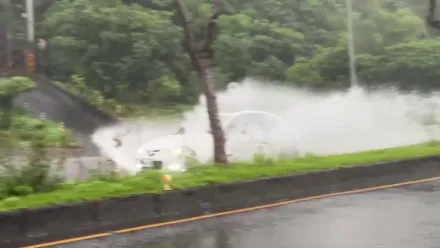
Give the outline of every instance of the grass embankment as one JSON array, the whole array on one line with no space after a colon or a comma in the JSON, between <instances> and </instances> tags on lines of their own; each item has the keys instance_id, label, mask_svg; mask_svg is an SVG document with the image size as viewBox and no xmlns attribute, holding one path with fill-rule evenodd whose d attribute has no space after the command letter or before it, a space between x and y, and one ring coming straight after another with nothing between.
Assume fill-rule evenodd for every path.
<instances>
[{"instance_id":1,"label":"grass embankment","mask_svg":"<svg viewBox=\"0 0 440 248\"><path fill-rule=\"evenodd\" d=\"M319 170L390 161L415 157L420 157L440 154L440 143L435 143L425 144L395 148L340 155L324 156L310 156L302 158L288 159L281 159L269 161L262 160L247 164L234 164L227 168L211 166L196 167L185 173L173 175L172 185L174 189L190 188L215 184L254 179L272 176L283 175L300 172ZM150 172L139 175L120 179L114 178L96 179L88 182L62 185L56 190L50 193L34 194L28 196L7 198L0 201L0 211L7 211L26 208L32 208L57 204L77 202L113 197L119 197L142 193L162 193L162 188L159 172Z\"/></svg>"}]
</instances>

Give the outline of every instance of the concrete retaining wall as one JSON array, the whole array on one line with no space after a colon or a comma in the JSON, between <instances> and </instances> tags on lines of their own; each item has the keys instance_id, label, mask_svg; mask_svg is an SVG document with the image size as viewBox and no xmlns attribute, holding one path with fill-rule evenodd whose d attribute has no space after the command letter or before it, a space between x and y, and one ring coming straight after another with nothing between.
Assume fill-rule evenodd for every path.
<instances>
[{"instance_id":1,"label":"concrete retaining wall","mask_svg":"<svg viewBox=\"0 0 440 248\"><path fill-rule=\"evenodd\" d=\"M67 182L80 181L88 180L93 175L102 174L104 175L115 169L115 164L110 160L104 157L82 157L80 156L82 152L80 149L54 148L45 148L44 150L47 158L46 162L52 165L54 174L56 173L65 178ZM12 165L16 168L29 165L29 159L32 154L36 152L31 149L17 148L0 148L0 174L5 173L5 166L10 166Z\"/></svg>"},{"instance_id":2,"label":"concrete retaining wall","mask_svg":"<svg viewBox=\"0 0 440 248\"><path fill-rule=\"evenodd\" d=\"M0 213L0 247L13 247L28 245L108 231L140 225L144 225L220 212L312 196L410 181L440 176L440 155L430 157L378 164L299 174L221 185L177 191L173 191L160 195L137 195L126 197L37 209L4 213Z\"/></svg>"}]
</instances>

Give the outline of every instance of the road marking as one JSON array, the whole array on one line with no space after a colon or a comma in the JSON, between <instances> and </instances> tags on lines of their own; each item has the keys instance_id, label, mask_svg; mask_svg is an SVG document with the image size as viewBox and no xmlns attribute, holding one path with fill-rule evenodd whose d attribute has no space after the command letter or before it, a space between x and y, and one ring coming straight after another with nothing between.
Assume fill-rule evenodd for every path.
<instances>
[{"instance_id":1,"label":"road marking","mask_svg":"<svg viewBox=\"0 0 440 248\"><path fill-rule=\"evenodd\" d=\"M119 234L143 230L153 228L201 220L217 217L241 213L275 207L306 201L337 196L368 192L377 190L390 188L422 183L430 182L440 180L440 177L434 177L430 178L393 184L385 185L380 186L348 191L340 192L308 197L280 202L271 204L262 205L254 207L246 208L224 212L200 216L172 221L135 227L108 232L68 239L28 246L21 248L44 248L52 246L82 241Z\"/></svg>"}]
</instances>

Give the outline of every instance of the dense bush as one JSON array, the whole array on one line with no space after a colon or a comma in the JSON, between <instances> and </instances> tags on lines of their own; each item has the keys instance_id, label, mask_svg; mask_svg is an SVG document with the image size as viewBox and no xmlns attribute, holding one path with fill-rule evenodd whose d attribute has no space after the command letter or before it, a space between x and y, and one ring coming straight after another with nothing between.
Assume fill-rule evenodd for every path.
<instances>
[{"instance_id":1,"label":"dense bush","mask_svg":"<svg viewBox=\"0 0 440 248\"><path fill-rule=\"evenodd\" d=\"M36 193L50 192L60 187L63 182L63 178L53 174L53 167L46 163L40 162L42 163L34 163L21 167L8 166L2 169L3 172L0 176L0 198L2 199L15 196L24 196Z\"/></svg>"},{"instance_id":2,"label":"dense bush","mask_svg":"<svg viewBox=\"0 0 440 248\"><path fill-rule=\"evenodd\" d=\"M159 106L166 105L191 104L196 102L199 89L196 76L181 43L183 33L171 1L110 0L104 1L76 0L72 1L56 1L45 11L37 13L39 23L37 31L39 36L48 39L49 45L46 55L39 57L41 63L47 65L52 76L67 85L80 87L97 98L90 101L98 101L98 95L124 104ZM245 1L229 0L222 2L222 15L219 20L221 30L216 42L215 71L217 87L224 87L226 82L238 81L248 76L285 82L287 84L322 89L342 88L348 86L348 64L346 11L345 0L324 1L308 0L295 0ZM353 0L353 13L355 36L355 45L361 82L376 85L392 82L400 83L404 88L434 88L438 86L435 82L439 80L437 54L439 41L424 25L428 1L400 0L383 1L375 0ZM210 12L210 2L206 0L186 0L192 15L193 27L199 38ZM102 103L103 108L114 111L111 103ZM72 75L78 75L82 85L70 79Z\"/></svg>"},{"instance_id":3,"label":"dense bush","mask_svg":"<svg viewBox=\"0 0 440 248\"><path fill-rule=\"evenodd\" d=\"M34 140L29 150L23 152L18 155L13 155L8 153L3 155L0 160L0 199L12 197L24 196L36 193L41 193L54 191L60 187L64 181L57 171L53 159L48 158L45 148L41 142ZM60 159L57 163L63 163L64 159Z\"/></svg>"},{"instance_id":4,"label":"dense bush","mask_svg":"<svg viewBox=\"0 0 440 248\"><path fill-rule=\"evenodd\" d=\"M74 148L78 147L74 139L71 131L66 129L59 123L51 121L45 120L34 119L21 112L23 111L14 111L10 128L5 130L0 130L1 137L0 140L0 147L22 147L20 148L32 147L34 142L38 141L46 147L61 147Z\"/></svg>"}]
</instances>

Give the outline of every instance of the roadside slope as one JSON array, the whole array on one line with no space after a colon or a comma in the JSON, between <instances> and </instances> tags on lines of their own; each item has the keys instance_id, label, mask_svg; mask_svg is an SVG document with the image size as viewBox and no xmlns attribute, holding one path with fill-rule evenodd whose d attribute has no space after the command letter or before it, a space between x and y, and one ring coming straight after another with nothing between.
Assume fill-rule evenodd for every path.
<instances>
[{"instance_id":1,"label":"roadside slope","mask_svg":"<svg viewBox=\"0 0 440 248\"><path fill-rule=\"evenodd\" d=\"M20 95L15 100L14 105L27 108L31 116L38 118L41 113L45 113L48 119L63 122L66 128L72 130L77 140L83 147L82 156L100 156L100 153L95 145L91 142L89 137L97 128L117 122L116 118L107 114L69 92L56 86L49 80L43 77L39 77L36 81L37 89Z\"/></svg>"}]
</instances>

